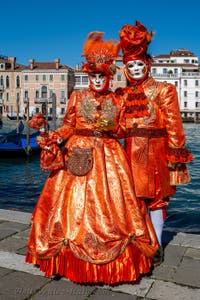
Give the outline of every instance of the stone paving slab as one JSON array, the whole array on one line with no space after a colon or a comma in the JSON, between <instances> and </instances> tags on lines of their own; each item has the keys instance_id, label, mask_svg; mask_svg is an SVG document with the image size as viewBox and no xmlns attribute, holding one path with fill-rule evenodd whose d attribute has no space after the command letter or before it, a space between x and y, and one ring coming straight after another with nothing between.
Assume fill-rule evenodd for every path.
<instances>
[{"instance_id":1,"label":"stone paving slab","mask_svg":"<svg viewBox=\"0 0 200 300\"><path fill-rule=\"evenodd\" d=\"M200 260L196 260L191 258L185 257L184 257L179 267L174 275L173 279L176 283L183 284L193 287L199 287L200 289ZM199 295L199 300L200 298L200 293Z\"/></svg>"},{"instance_id":2,"label":"stone paving slab","mask_svg":"<svg viewBox=\"0 0 200 300\"><path fill-rule=\"evenodd\" d=\"M33 275L22 272L17 272L15 271L10 273L3 277L1 277L0 284L0 299L3 300L24 300L31 296L32 295L37 292L51 280L46 278L45 277Z\"/></svg>"},{"instance_id":3,"label":"stone paving slab","mask_svg":"<svg viewBox=\"0 0 200 300\"><path fill-rule=\"evenodd\" d=\"M12 222L6 221L1 223L0 224L0 240L4 239L4 238L15 234L26 229L27 227L27 225L26 224L22 224L17 222Z\"/></svg>"},{"instance_id":4,"label":"stone paving slab","mask_svg":"<svg viewBox=\"0 0 200 300\"><path fill-rule=\"evenodd\" d=\"M4 268L0 267L0 278L12 272L14 271L6 268Z\"/></svg>"},{"instance_id":5,"label":"stone paving slab","mask_svg":"<svg viewBox=\"0 0 200 300\"><path fill-rule=\"evenodd\" d=\"M83 300L87 298L94 292L95 292L96 288L94 285L93 287L87 286L82 286L71 282L66 280L64 280L54 281L56 280L52 281L48 284L43 287L38 293L31 297L31 300L67 300Z\"/></svg>"},{"instance_id":6,"label":"stone paving slab","mask_svg":"<svg viewBox=\"0 0 200 300\"><path fill-rule=\"evenodd\" d=\"M25 256L3 251L0 251L0 265L1 267L13 270L20 271L28 273L35 275L39 275L43 276L43 272L42 272L37 268L33 265L25 262Z\"/></svg>"},{"instance_id":7,"label":"stone paving slab","mask_svg":"<svg viewBox=\"0 0 200 300\"><path fill-rule=\"evenodd\" d=\"M24 224L30 224L31 214L32 213L27 213L18 211L8 210L0 209L0 219L2 220L21 223Z\"/></svg>"},{"instance_id":8,"label":"stone paving slab","mask_svg":"<svg viewBox=\"0 0 200 300\"><path fill-rule=\"evenodd\" d=\"M102 290L98 289L96 292L89 297L89 300L109 300L113 299L118 300L136 300L139 298L136 296L130 295L125 293L115 292L107 290Z\"/></svg>"},{"instance_id":9,"label":"stone paving slab","mask_svg":"<svg viewBox=\"0 0 200 300\"><path fill-rule=\"evenodd\" d=\"M103 288L106 289L106 288L116 292L121 292L129 294L133 296L136 295L139 297L144 298L153 284L155 280L152 280L154 279L144 277L144 278L140 279L142 280L137 284L123 284L118 286L112 287L111 287L104 285Z\"/></svg>"},{"instance_id":10,"label":"stone paving slab","mask_svg":"<svg viewBox=\"0 0 200 300\"><path fill-rule=\"evenodd\" d=\"M200 260L200 249L187 248L185 253L185 257L189 257L194 259L196 260Z\"/></svg>"},{"instance_id":11,"label":"stone paving slab","mask_svg":"<svg viewBox=\"0 0 200 300\"><path fill-rule=\"evenodd\" d=\"M22 248L26 247L27 243L27 240L23 239L16 238L12 236L7 238L6 238L0 241L0 249L3 251L13 252L17 252Z\"/></svg>"},{"instance_id":12,"label":"stone paving slab","mask_svg":"<svg viewBox=\"0 0 200 300\"><path fill-rule=\"evenodd\" d=\"M165 264L169 266L175 266L177 267L180 263L182 258L186 251L186 248L175 245L168 244L164 249L164 264Z\"/></svg>"},{"instance_id":13,"label":"stone paving slab","mask_svg":"<svg viewBox=\"0 0 200 300\"><path fill-rule=\"evenodd\" d=\"M168 300L199 300L200 298L200 289L195 289L184 286L178 285L170 282L160 281L162 280L159 280L155 281L151 289L147 294L145 299L149 299Z\"/></svg>"},{"instance_id":14,"label":"stone paving slab","mask_svg":"<svg viewBox=\"0 0 200 300\"><path fill-rule=\"evenodd\" d=\"M171 245L175 245L185 247L200 249L200 240L200 236L195 234L183 233L180 232L175 236L174 237L170 243ZM198 236L199 238L197 238Z\"/></svg>"}]
</instances>

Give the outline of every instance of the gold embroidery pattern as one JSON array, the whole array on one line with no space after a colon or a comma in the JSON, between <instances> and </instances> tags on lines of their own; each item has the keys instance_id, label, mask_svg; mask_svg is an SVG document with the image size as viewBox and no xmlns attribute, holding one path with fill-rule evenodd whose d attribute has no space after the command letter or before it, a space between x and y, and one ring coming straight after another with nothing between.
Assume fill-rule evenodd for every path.
<instances>
[{"instance_id":1,"label":"gold embroidery pattern","mask_svg":"<svg viewBox=\"0 0 200 300\"><path fill-rule=\"evenodd\" d=\"M89 96L85 96L87 97L83 97L79 104L78 113L79 116L83 116L84 119L90 123L93 123L95 119L95 116L97 104L91 101L91 97Z\"/></svg>"},{"instance_id":2,"label":"gold embroidery pattern","mask_svg":"<svg viewBox=\"0 0 200 300\"><path fill-rule=\"evenodd\" d=\"M101 105L101 116L97 122L100 127L105 130L108 129L106 130L113 128L116 124L116 120L117 106L113 104L112 98L108 98L110 99L105 99Z\"/></svg>"}]
</instances>

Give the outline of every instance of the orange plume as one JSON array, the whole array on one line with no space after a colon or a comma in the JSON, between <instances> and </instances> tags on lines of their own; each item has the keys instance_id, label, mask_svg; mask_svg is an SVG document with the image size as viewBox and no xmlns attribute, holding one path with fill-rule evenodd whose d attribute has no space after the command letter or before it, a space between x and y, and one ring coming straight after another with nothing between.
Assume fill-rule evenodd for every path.
<instances>
[{"instance_id":1,"label":"orange plume","mask_svg":"<svg viewBox=\"0 0 200 300\"><path fill-rule=\"evenodd\" d=\"M128 60L129 60L137 58L144 58L146 55L148 46L154 34L155 33L151 31L149 32L148 33L146 28L141 22L137 21L135 26L128 24L124 25L121 29L119 34L121 47L123 54L123 60L125 64Z\"/></svg>"},{"instance_id":2,"label":"orange plume","mask_svg":"<svg viewBox=\"0 0 200 300\"><path fill-rule=\"evenodd\" d=\"M119 43L114 43L114 42L110 40L106 41L103 41L103 32L92 32L88 34L88 39L85 41L83 49L83 55L88 63L83 63L83 66L82 70L89 73L94 72L103 72L106 74L115 75L113 74L116 70L113 66L113 61L117 58L119 50Z\"/></svg>"}]
</instances>

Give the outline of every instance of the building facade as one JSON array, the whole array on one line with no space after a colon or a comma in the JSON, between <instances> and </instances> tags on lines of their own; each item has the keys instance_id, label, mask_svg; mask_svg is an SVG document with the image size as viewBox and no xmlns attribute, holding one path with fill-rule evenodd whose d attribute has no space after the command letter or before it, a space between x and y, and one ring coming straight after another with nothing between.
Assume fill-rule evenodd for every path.
<instances>
[{"instance_id":1,"label":"building facade","mask_svg":"<svg viewBox=\"0 0 200 300\"><path fill-rule=\"evenodd\" d=\"M33 59L29 59L29 65L25 66L17 63L15 57L0 56L0 115L14 115L19 112L22 116L27 114L32 115L37 112L42 112L51 116L54 109L57 118L63 118L71 94L73 90L80 90L88 87L88 77L87 73L83 73L78 65L74 69L63 64L61 64L58 58L51 62L38 62ZM168 54L152 56L151 75L156 81L165 81L174 84L177 90L180 108L183 120L188 121L196 121L200 120L200 71L198 57L187 49L173 50ZM120 55L115 62L117 67L117 71L110 83L110 89L114 91L117 87L127 87L127 81L124 72L124 66Z\"/></svg>"},{"instance_id":2,"label":"building facade","mask_svg":"<svg viewBox=\"0 0 200 300\"><path fill-rule=\"evenodd\" d=\"M158 81L165 81L174 84L176 87L178 95L180 108L183 120L188 121L195 121L200 119L200 74L198 57L191 52L187 49L180 49L171 51L169 55L163 55L153 56L153 62L151 68L151 74L154 79Z\"/></svg>"},{"instance_id":3,"label":"building facade","mask_svg":"<svg viewBox=\"0 0 200 300\"><path fill-rule=\"evenodd\" d=\"M53 62L38 62L31 58L28 66L18 65L15 58L2 56L0 60L0 113L3 117L8 115L12 116L18 113L22 116L29 114L29 117L37 112L42 112L51 117L54 109L56 116L62 118L65 113L67 102L74 88L75 79L74 74L74 69L60 63L58 58Z\"/></svg>"}]
</instances>

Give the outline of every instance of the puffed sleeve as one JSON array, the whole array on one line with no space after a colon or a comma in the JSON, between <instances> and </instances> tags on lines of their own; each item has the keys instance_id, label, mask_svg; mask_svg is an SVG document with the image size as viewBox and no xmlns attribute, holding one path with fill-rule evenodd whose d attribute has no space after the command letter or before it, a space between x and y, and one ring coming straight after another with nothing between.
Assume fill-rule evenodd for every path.
<instances>
[{"instance_id":1,"label":"puffed sleeve","mask_svg":"<svg viewBox=\"0 0 200 300\"><path fill-rule=\"evenodd\" d=\"M175 185L187 183L191 180L186 165L189 162L193 159L192 154L189 150L185 148L185 136L179 107L177 91L175 86L168 83L164 83L164 86L161 92L161 110L164 117L164 121L166 125L166 129L168 134L167 159L169 163L170 179L170 184Z\"/></svg>"},{"instance_id":2,"label":"puffed sleeve","mask_svg":"<svg viewBox=\"0 0 200 300\"><path fill-rule=\"evenodd\" d=\"M62 126L58 128L54 131L52 133L52 139L59 138L62 140L66 140L67 139L73 134L75 126L76 126L76 109L77 93L79 92L75 91L74 91L71 96L70 98L66 112Z\"/></svg>"},{"instance_id":3,"label":"puffed sleeve","mask_svg":"<svg viewBox=\"0 0 200 300\"><path fill-rule=\"evenodd\" d=\"M182 163L190 162L192 159L192 155L190 151L185 148L185 136L179 106L177 93L176 88L174 85L167 83L163 83L163 85L160 89L161 112L164 117L164 121L166 125L166 128L168 136L168 144L167 157L170 162L175 163L179 162Z\"/></svg>"}]
</instances>

